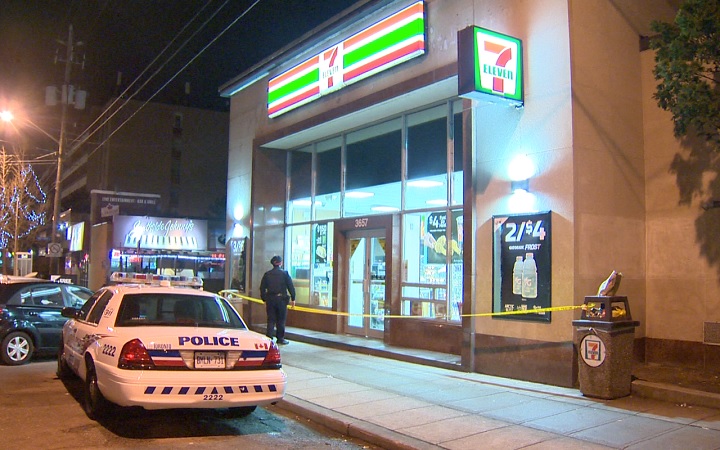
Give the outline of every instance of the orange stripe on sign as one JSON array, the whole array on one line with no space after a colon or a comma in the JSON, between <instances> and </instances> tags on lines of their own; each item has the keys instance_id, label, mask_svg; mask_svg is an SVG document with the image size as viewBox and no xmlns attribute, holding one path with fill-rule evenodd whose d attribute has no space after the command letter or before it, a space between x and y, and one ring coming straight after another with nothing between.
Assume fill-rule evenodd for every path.
<instances>
[{"instance_id":1,"label":"orange stripe on sign","mask_svg":"<svg viewBox=\"0 0 720 450\"><path fill-rule=\"evenodd\" d=\"M268 85L270 90L274 89L278 84L281 84L288 79L293 77L311 67L319 64L319 55L316 56L287 71L280 75L270 80Z\"/></svg>"},{"instance_id":2,"label":"orange stripe on sign","mask_svg":"<svg viewBox=\"0 0 720 450\"><path fill-rule=\"evenodd\" d=\"M343 42L343 47L347 48L351 47L359 42L368 38L377 33L381 32L383 28L388 28L416 14L423 14L423 2L419 2L401 11L368 28L349 38Z\"/></svg>"}]
</instances>

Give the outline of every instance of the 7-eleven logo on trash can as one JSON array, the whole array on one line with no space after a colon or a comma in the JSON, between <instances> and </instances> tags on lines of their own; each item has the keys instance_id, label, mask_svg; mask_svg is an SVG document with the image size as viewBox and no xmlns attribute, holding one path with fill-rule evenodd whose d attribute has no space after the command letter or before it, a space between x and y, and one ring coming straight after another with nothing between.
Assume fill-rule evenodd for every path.
<instances>
[{"instance_id":1,"label":"7-eleven logo on trash can","mask_svg":"<svg viewBox=\"0 0 720 450\"><path fill-rule=\"evenodd\" d=\"M604 343L596 335L587 335L582 340L580 344L580 355L585 363L592 367L596 367L600 365L604 362L606 354L606 349Z\"/></svg>"}]
</instances>

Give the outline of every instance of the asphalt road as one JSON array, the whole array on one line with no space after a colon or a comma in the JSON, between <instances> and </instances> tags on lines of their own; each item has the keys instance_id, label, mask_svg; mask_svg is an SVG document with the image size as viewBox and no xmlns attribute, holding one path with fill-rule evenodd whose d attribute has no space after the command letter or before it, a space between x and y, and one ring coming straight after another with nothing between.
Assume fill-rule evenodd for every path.
<instances>
[{"instance_id":1,"label":"asphalt road","mask_svg":"<svg viewBox=\"0 0 720 450\"><path fill-rule=\"evenodd\" d=\"M341 436L329 430L317 427L302 418L287 416L285 412L275 407L259 408L250 416L240 419L226 417L222 410L183 410L147 411L140 409L123 409L117 416L102 422L91 421L84 413L81 404L82 384L79 379L63 382L55 376L56 360L52 358L35 361L23 366L13 367L0 365L0 448L37 448L50 449L73 448L193 448L214 449L241 448L264 449L348 449L375 448L362 442Z\"/></svg>"}]
</instances>

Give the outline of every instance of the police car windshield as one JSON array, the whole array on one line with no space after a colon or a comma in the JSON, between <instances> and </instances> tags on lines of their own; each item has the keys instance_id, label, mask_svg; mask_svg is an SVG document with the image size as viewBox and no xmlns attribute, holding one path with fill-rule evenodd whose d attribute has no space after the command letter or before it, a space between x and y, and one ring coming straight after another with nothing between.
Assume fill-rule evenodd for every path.
<instances>
[{"instance_id":1,"label":"police car windshield","mask_svg":"<svg viewBox=\"0 0 720 450\"><path fill-rule=\"evenodd\" d=\"M247 329L246 325L232 307L223 298L188 294L158 293L138 293L124 295L115 324L117 327L134 326L197 326L219 328Z\"/></svg>"}]
</instances>

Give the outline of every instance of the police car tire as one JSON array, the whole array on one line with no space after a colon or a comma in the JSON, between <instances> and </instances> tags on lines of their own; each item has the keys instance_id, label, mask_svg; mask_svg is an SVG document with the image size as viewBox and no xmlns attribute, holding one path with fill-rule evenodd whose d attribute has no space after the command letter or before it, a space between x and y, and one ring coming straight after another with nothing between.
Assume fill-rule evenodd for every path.
<instances>
[{"instance_id":1,"label":"police car tire","mask_svg":"<svg viewBox=\"0 0 720 450\"><path fill-rule=\"evenodd\" d=\"M108 414L110 407L110 402L105 399L98 386L97 375L95 367L91 358L86 361L87 367L86 378L84 386L84 399L83 406L86 414L90 419L95 420L101 419Z\"/></svg>"},{"instance_id":2,"label":"police car tire","mask_svg":"<svg viewBox=\"0 0 720 450\"><path fill-rule=\"evenodd\" d=\"M65 380L70 378L74 376L74 374L64 358L62 357L64 350L64 344L61 342L57 357L57 366L56 373L57 377L61 380Z\"/></svg>"},{"instance_id":3,"label":"police car tire","mask_svg":"<svg viewBox=\"0 0 720 450\"><path fill-rule=\"evenodd\" d=\"M257 406L247 406L243 407L237 407L229 408L229 412L232 417L237 418L243 418L248 416L256 410Z\"/></svg>"},{"instance_id":4,"label":"police car tire","mask_svg":"<svg viewBox=\"0 0 720 450\"><path fill-rule=\"evenodd\" d=\"M34 352L34 345L30 336L25 333L16 331L8 334L2 341L2 349L1 358L4 364L14 366L26 364L30 361Z\"/></svg>"}]
</instances>

